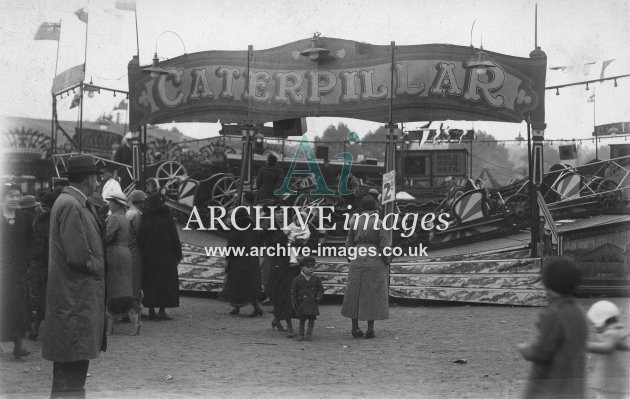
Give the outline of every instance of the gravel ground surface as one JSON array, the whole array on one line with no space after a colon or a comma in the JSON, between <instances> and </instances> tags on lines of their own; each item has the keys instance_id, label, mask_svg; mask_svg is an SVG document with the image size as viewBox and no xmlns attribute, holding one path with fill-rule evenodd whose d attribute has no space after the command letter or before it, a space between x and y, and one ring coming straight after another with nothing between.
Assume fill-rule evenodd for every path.
<instances>
[{"instance_id":1,"label":"gravel ground surface","mask_svg":"<svg viewBox=\"0 0 630 399\"><path fill-rule=\"evenodd\" d=\"M263 317L251 318L245 316L251 310L243 308L243 315L230 317L228 304L211 298L183 297L180 308L171 309L172 321L145 321L141 336L130 337L131 324L119 324L115 335L110 336L108 351L91 363L86 388L89 398L184 398L188 397L251 398L305 397L330 398L394 397L401 398L519 398L530 366L515 351L516 343L534 338L537 308L485 306L392 306L389 320L376 323L377 339L369 340L351 338L349 320L340 315L339 299L329 300L321 307L321 314L315 325L314 342L299 342L271 329L271 314L266 311ZM24 341L33 354L21 361L12 360L10 343L1 343L0 370L0 396L14 398L46 398L51 385L52 363L41 359L41 342ZM614 301L628 314L630 299L615 297ZM580 305L586 310L596 299L579 299Z\"/></svg>"}]
</instances>

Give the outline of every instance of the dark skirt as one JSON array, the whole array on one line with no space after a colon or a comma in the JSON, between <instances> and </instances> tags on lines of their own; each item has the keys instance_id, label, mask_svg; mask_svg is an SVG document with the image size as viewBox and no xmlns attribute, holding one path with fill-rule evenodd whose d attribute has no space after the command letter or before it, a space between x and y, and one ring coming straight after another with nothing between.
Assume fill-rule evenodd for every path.
<instances>
[{"instance_id":1,"label":"dark skirt","mask_svg":"<svg viewBox=\"0 0 630 399\"><path fill-rule=\"evenodd\" d=\"M261 291L261 273L258 258L252 257L231 258L228 263L226 281L222 295L222 299L236 305L241 305L256 302Z\"/></svg>"},{"instance_id":2,"label":"dark skirt","mask_svg":"<svg viewBox=\"0 0 630 399\"><path fill-rule=\"evenodd\" d=\"M269 279L271 288L270 298L272 299L274 310L274 315L277 320L285 320L293 317L293 310L291 296L291 288L293 279L299 274L299 268L289 266L287 262L282 262L282 264L273 264L271 267Z\"/></svg>"},{"instance_id":3,"label":"dark skirt","mask_svg":"<svg viewBox=\"0 0 630 399\"><path fill-rule=\"evenodd\" d=\"M27 288L25 284L8 281L4 281L0 287L0 342L10 341L18 337L23 337L25 333L30 327L30 300Z\"/></svg>"}]
</instances>

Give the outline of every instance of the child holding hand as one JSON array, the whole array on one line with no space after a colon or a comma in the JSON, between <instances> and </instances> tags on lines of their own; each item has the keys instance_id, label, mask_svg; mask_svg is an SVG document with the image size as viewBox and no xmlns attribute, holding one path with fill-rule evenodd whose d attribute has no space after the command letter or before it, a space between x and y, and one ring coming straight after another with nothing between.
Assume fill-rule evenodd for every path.
<instances>
[{"instance_id":1,"label":"child holding hand","mask_svg":"<svg viewBox=\"0 0 630 399\"><path fill-rule=\"evenodd\" d=\"M299 275L294 278L292 284L291 295L295 317L300 320L299 326L298 341L311 340L314 323L319 312L318 304L323 299L324 291L321 279L317 276L313 275L313 268L316 260L312 257L305 257L300 261L301 271ZM308 328L305 335L305 325L307 319L308 321Z\"/></svg>"},{"instance_id":2,"label":"child holding hand","mask_svg":"<svg viewBox=\"0 0 630 399\"><path fill-rule=\"evenodd\" d=\"M598 334L597 342L588 342L586 348L590 352L596 354L595 365L592 376L592 387L595 391L597 399L620 399L630 397L630 382L628 356L624 351L630 350L628 339L629 333L619 321L620 312L616 305L611 302L603 300L594 303L586 314Z\"/></svg>"}]
</instances>

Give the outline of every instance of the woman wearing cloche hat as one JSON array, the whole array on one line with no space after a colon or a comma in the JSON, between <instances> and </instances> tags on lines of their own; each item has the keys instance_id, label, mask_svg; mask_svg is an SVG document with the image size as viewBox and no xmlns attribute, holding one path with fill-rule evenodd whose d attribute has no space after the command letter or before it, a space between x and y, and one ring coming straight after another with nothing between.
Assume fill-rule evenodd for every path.
<instances>
[{"instance_id":1,"label":"woman wearing cloche hat","mask_svg":"<svg viewBox=\"0 0 630 399\"><path fill-rule=\"evenodd\" d=\"M106 278L108 333L114 333L115 316L129 311L133 305L132 278L132 259L128 244L130 233L130 224L125 214L127 207L126 198L122 192L113 192L107 199L111 212L106 221L106 232L104 241L106 248L106 258L108 269Z\"/></svg>"}]
</instances>

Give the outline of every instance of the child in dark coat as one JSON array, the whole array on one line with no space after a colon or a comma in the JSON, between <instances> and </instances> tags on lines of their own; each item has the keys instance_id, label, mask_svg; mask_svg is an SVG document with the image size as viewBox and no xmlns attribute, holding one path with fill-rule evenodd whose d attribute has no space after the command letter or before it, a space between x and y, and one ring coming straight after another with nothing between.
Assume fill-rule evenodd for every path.
<instances>
[{"instance_id":1,"label":"child in dark coat","mask_svg":"<svg viewBox=\"0 0 630 399\"><path fill-rule=\"evenodd\" d=\"M318 276L313 275L313 268L316 260L312 257L305 257L300 262L301 270L300 274L293 279L291 291L291 295L294 312L294 316L300 320L299 327L298 341L311 340L314 323L319 312L318 303L323 299L324 293L323 286L321 280ZM308 321L308 328L305 336L305 325L307 319Z\"/></svg>"},{"instance_id":2,"label":"child in dark coat","mask_svg":"<svg viewBox=\"0 0 630 399\"><path fill-rule=\"evenodd\" d=\"M585 349L588 332L586 317L571 294L580 283L579 268L568 258L555 258L543 267L542 279L549 296L549 306L540 312L536 325L538 332L535 342L519 344L518 349L525 360L533 362L526 390L525 398L566 398L579 399L585 397Z\"/></svg>"}]
</instances>

